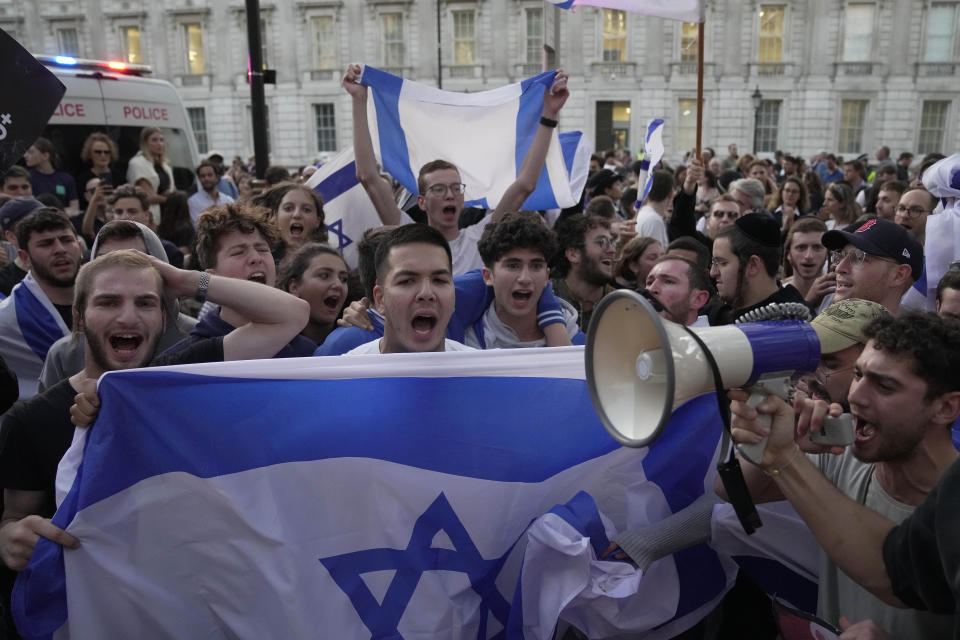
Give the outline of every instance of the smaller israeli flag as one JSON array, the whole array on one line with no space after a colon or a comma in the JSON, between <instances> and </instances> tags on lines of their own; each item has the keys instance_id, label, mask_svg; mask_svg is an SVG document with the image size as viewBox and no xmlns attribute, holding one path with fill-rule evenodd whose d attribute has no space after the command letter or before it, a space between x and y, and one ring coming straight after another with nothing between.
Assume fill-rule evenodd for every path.
<instances>
[{"instance_id":1,"label":"smaller israeli flag","mask_svg":"<svg viewBox=\"0 0 960 640\"><path fill-rule=\"evenodd\" d=\"M365 230L382 224L374 205L356 176L356 165L352 146L343 150L321 166L307 181L306 186L313 189L320 195L323 202L325 223L329 232L329 243L340 251L350 268L357 268L357 244Z\"/></svg>"},{"instance_id":2,"label":"smaller israeli flag","mask_svg":"<svg viewBox=\"0 0 960 640\"><path fill-rule=\"evenodd\" d=\"M636 204L637 210L641 207L648 194L652 184L648 178L651 168L657 166L664 154L664 147L662 139L664 120L659 118L650 121L648 125L644 145L644 156L641 162L641 172L639 179L641 186Z\"/></svg>"},{"instance_id":3,"label":"smaller israeli flag","mask_svg":"<svg viewBox=\"0 0 960 640\"><path fill-rule=\"evenodd\" d=\"M552 86L556 72L548 71L518 83L479 93L464 93L444 91L404 79L366 65L360 81L369 87L373 98L368 104L369 122L375 154L385 170L412 193L418 193L417 176L424 163L443 158L457 166L466 189L465 205L495 208L506 190L513 184L540 125L544 92ZM569 137L566 145L555 132L536 187L521 209L540 210L570 207L578 202L586 179L591 145L578 131L575 145Z\"/></svg>"}]
</instances>

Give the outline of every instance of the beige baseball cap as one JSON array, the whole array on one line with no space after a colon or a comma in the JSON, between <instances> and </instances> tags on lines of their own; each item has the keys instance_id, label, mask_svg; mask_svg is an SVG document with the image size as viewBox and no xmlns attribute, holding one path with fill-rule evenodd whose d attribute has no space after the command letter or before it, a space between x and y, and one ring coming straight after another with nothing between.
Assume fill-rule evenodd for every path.
<instances>
[{"instance_id":1,"label":"beige baseball cap","mask_svg":"<svg viewBox=\"0 0 960 640\"><path fill-rule=\"evenodd\" d=\"M853 298L833 303L811 321L811 325L819 337L821 348L821 354L828 354L837 352L859 343L865 344L862 334L863 328L875 319L889 315L889 311L879 303Z\"/></svg>"}]
</instances>

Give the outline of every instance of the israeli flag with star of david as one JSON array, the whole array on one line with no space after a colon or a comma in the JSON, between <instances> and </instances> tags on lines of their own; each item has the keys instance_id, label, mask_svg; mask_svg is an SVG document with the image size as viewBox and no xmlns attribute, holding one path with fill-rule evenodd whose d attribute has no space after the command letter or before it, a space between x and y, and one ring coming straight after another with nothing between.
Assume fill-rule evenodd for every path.
<instances>
[{"instance_id":1,"label":"israeli flag with star of david","mask_svg":"<svg viewBox=\"0 0 960 640\"><path fill-rule=\"evenodd\" d=\"M70 487L53 521L79 539L79 549L66 551L42 538L15 589L12 609L25 638L407 638L552 638L573 605L577 627L669 637L691 626L714 606L732 580L726 562L706 547L695 547L653 564L645 575L626 563L597 559L617 530L660 519L712 489L711 470L720 428L714 397L704 396L679 407L666 434L648 449L621 449L602 427L594 413L584 378L583 347L420 354L368 355L205 364L107 373L100 381L101 410L96 423L73 442L84 453L77 469L60 468Z\"/></svg>"},{"instance_id":2,"label":"israeli flag with star of david","mask_svg":"<svg viewBox=\"0 0 960 640\"><path fill-rule=\"evenodd\" d=\"M324 212L324 220L328 230L328 241L334 248L339 249L351 270L358 267L357 244L366 230L382 224L376 209L356 175L356 165L352 146L341 151L324 163L310 178L305 184L321 196Z\"/></svg>"},{"instance_id":3,"label":"israeli flag with star of david","mask_svg":"<svg viewBox=\"0 0 960 640\"><path fill-rule=\"evenodd\" d=\"M504 192L513 184L540 125L544 92L552 86L557 71L547 71L517 83L482 92L468 93L445 91L402 78L370 66L365 66L360 81L369 87L372 99L368 101L368 118L375 155L385 171L412 193L418 193L417 177L423 165L438 158L456 165L465 184L465 205L495 209ZM541 210L571 207L579 201L587 180L592 144L580 131L559 134L555 133L536 187L520 209Z\"/></svg>"}]
</instances>

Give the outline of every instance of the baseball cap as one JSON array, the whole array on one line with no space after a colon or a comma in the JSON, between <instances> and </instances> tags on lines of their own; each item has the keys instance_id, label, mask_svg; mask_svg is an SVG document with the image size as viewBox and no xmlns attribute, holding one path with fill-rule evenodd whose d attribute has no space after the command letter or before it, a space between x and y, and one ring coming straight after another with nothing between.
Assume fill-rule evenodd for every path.
<instances>
[{"instance_id":1,"label":"baseball cap","mask_svg":"<svg viewBox=\"0 0 960 640\"><path fill-rule=\"evenodd\" d=\"M28 215L45 206L37 199L30 197L13 198L0 207L0 225L3 231L8 231L12 229L15 224Z\"/></svg>"},{"instance_id":2,"label":"baseball cap","mask_svg":"<svg viewBox=\"0 0 960 640\"><path fill-rule=\"evenodd\" d=\"M618 182L622 180L620 176L612 170L606 169L602 169L589 178L588 183L591 196L595 196L603 193L605 189L610 187Z\"/></svg>"},{"instance_id":3,"label":"baseball cap","mask_svg":"<svg viewBox=\"0 0 960 640\"><path fill-rule=\"evenodd\" d=\"M911 274L914 282L921 277L924 267L924 259L923 246L907 229L889 220L874 218L851 230L852 225L842 230L833 229L823 234L821 242L829 250L839 250L848 243L870 255L888 258L911 267Z\"/></svg>"},{"instance_id":4,"label":"baseball cap","mask_svg":"<svg viewBox=\"0 0 960 640\"><path fill-rule=\"evenodd\" d=\"M889 310L877 303L855 298L851 298L831 304L811 321L811 325L819 337L821 348L821 354L829 354L837 352L859 343L865 343L862 334L864 328L875 319L889 315Z\"/></svg>"},{"instance_id":5,"label":"baseball cap","mask_svg":"<svg viewBox=\"0 0 960 640\"><path fill-rule=\"evenodd\" d=\"M214 157L219 157L222 161L225 157L221 151L215 150L210 150L204 157L205 160L210 161Z\"/></svg>"}]
</instances>

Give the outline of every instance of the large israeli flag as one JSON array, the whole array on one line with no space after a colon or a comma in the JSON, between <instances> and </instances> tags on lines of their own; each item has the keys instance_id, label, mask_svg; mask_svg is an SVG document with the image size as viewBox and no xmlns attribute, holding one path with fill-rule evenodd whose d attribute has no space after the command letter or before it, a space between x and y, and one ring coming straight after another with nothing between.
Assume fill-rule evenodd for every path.
<instances>
[{"instance_id":1,"label":"large israeli flag","mask_svg":"<svg viewBox=\"0 0 960 640\"><path fill-rule=\"evenodd\" d=\"M412 193L418 193L417 175L424 164L439 158L457 165L466 188L465 199L468 205L495 208L506 189L512 184L540 125L544 91L551 88L556 71L548 71L518 83L479 93L463 93L444 91L399 77L366 65L360 81L369 87L374 100L368 101L369 123L376 156L386 171ZM563 144L555 132L536 189L522 205L527 211L570 207L578 202L586 181L592 144L579 132L574 132Z\"/></svg>"},{"instance_id":2,"label":"large israeli flag","mask_svg":"<svg viewBox=\"0 0 960 640\"><path fill-rule=\"evenodd\" d=\"M102 407L97 423L75 443L84 449L83 461L53 521L81 540L79 549L66 551L42 539L17 584L12 607L20 630L26 638L551 638L558 621L568 617L582 628L647 632L650 638L668 637L688 627L708 611L730 583L729 567L707 547L695 547L654 564L645 575L625 563L596 560L617 528L643 525L685 506L713 484L710 471L719 431L715 399L708 395L680 407L667 434L648 450L620 449L597 421L585 383L583 348L566 348L297 359L199 365L108 373L99 382Z\"/></svg>"}]
</instances>

